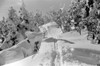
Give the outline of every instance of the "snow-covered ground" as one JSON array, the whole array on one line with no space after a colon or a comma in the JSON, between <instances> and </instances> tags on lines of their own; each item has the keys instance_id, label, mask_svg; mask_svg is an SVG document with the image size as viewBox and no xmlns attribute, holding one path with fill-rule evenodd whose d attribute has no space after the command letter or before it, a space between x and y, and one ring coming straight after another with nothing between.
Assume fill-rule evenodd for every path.
<instances>
[{"instance_id":1,"label":"snow-covered ground","mask_svg":"<svg viewBox=\"0 0 100 66\"><path fill-rule=\"evenodd\" d=\"M36 55L32 55L26 58L16 62L4 65L4 66L96 66L95 63L95 62L98 63L100 59L99 60L94 56L89 55L94 53L95 53L99 56L97 57L100 58L100 51L99 53L100 49L100 46L98 45L91 44L90 41L86 40L87 33L86 31L82 31L82 35L81 35L78 33L74 31L75 32L71 31L73 32L69 32L62 34L61 30L58 28L56 28L52 27L54 28L49 28L49 30L46 36L49 37L53 37L59 39L65 39L69 41L74 42L74 44L67 43L63 41L60 40L55 43L57 44L54 44L53 40L52 42L48 42L42 41L41 46L38 53ZM89 54L86 52L83 51L88 51L83 49L90 49L91 51L91 53L89 52L91 54ZM84 48L82 49L76 49L78 48ZM81 60L79 61L75 60L77 59ZM92 52L92 50L96 50L94 51ZM93 62L93 65L92 64L91 62ZM87 64L85 63L86 61L87 63ZM78 58L75 58L76 57ZM91 64L88 64L89 63Z\"/></svg>"}]
</instances>

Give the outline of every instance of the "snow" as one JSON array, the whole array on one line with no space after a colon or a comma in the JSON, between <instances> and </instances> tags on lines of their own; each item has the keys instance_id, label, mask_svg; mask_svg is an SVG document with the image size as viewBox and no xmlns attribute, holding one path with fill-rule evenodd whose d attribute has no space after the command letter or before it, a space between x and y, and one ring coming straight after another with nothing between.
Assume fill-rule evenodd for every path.
<instances>
[{"instance_id":1,"label":"snow","mask_svg":"<svg viewBox=\"0 0 100 66\"><path fill-rule=\"evenodd\" d=\"M74 50L74 48L71 48L72 53Z\"/></svg>"},{"instance_id":2,"label":"snow","mask_svg":"<svg viewBox=\"0 0 100 66\"><path fill-rule=\"evenodd\" d=\"M48 42L42 41L41 46L38 53L36 55L32 55L26 58L19 61L4 65L5 66L95 66L97 65L93 65L84 63L80 63L75 61L71 62L66 61L62 60L69 55L72 55L68 52L70 51L68 49L72 50L70 52L74 52L75 50L75 48L81 48L86 49L95 50L99 52L100 50L100 46L98 45L91 44L89 40L88 42L87 38L86 40L87 32L83 30L82 33L82 35L81 35L78 33L74 31L65 33L63 34L60 28L55 27L52 27L48 28L48 29L46 37L49 37L47 38L51 37L59 39L66 39L66 40L74 42L74 44L67 43L63 41L60 40L56 42L56 44L53 43L55 42ZM32 33L31 35L33 35ZM84 58L86 58L85 56Z\"/></svg>"},{"instance_id":3,"label":"snow","mask_svg":"<svg viewBox=\"0 0 100 66\"><path fill-rule=\"evenodd\" d=\"M2 41L2 39L0 39L0 44Z\"/></svg>"},{"instance_id":4,"label":"snow","mask_svg":"<svg viewBox=\"0 0 100 66\"><path fill-rule=\"evenodd\" d=\"M70 28L73 30L76 28L73 26Z\"/></svg>"}]
</instances>

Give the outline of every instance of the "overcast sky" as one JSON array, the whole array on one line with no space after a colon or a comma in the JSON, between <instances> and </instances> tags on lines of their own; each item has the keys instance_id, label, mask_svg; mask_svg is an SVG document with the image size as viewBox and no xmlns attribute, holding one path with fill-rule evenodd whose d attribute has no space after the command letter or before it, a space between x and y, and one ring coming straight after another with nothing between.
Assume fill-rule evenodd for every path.
<instances>
[{"instance_id":1,"label":"overcast sky","mask_svg":"<svg viewBox=\"0 0 100 66\"><path fill-rule=\"evenodd\" d=\"M39 10L45 13L46 12L50 10L51 9L57 9L62 7L64 3L65 4L67 9L70 4L70 1L72 0L23 0L26 6L27 10L35 12L37 11L35 10ZM21 0L0 0L0 21L3 16L7 16L8 10L10 6L13 6L15 9L20 10L17 8L19 8L21 4Z\"/></svg>"}]
</instances>

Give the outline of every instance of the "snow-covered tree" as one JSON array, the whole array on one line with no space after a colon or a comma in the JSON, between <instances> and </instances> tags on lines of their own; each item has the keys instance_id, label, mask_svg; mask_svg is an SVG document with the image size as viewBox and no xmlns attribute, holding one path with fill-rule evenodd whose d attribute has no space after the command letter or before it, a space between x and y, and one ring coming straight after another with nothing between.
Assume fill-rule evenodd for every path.
<instances>
[{"instance_id":1,"label":"snow-covered tree","mask_svg":"<svg viewBox=\"0 0 100 66\"><path fill-rule=\"evenodd\" d=\"M44 21L42 13L37 12L34 17L35 24L36 22L38 26L40 26L44 24Z\"/></svg>"},{"instance_id":2,"label":"snow-covered tree","mask_svg":"<svg viewBox=\"0 0 100 66\"><path fill-rule=\"evenodd\" d=\"M15 25L17 25L21 22L20 21L15 9L12 7L11 6L8 14L8 19L12 21Z\"/></svg>"},{"instance_id":3,"label":"snow-covered tree","mask_svg":"<svg viewBox=\"0 0 100 66\"><path fill-rule=\"evenodd\" d=\"M33 13L32 12L28 12L26 8L25 9L25 5L23 1L22 4L22 5L19 12L20 14L20 18L22 21L21 25L25 27L22 28L26 31L28 30L29 31L38 31L39 29L36 24ZM24 33L25 33L25 32L24 31Z\"/></svg>"}]
</instances>

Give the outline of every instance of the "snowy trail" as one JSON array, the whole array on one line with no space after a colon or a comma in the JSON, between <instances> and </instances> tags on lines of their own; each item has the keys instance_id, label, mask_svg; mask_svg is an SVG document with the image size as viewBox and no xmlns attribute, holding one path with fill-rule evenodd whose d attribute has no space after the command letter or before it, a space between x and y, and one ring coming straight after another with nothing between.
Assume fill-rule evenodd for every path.
<instances>
[{"instance_id":1,"label":"snowy trail","mask_svg":"<svg viewBox=\"0 0 100 66\"><path fill-rule=\"evenodd\" d=\"M77 65L75 66L79 66L81 65L73 64L68 62L68 63L63 61L64 56L63 58L62 53L62 48L66 46L67 47L70 45L68 44L67 44L62 41L58 41L56 44L56 49L55 47L57 54L55 54L54 49L54 43L52 42L50 43L42 42L41 47L38 53L32 58L32 56L30 56L24 59L10 64L4 65L5 66L52 66L53 63L55 64L53 66L64 66L69 65L67 66L72 66ZM84 65L82 66L86 66L86 65ZM87 66L90 66L88 64ZM65 49L66 51L66 48Z\"/></svg>"},{"instance_id":2,"label":"snowy trail","mask_svg":"<svg viewBox=\"0 0 100 66\"><path fill-rule=\"evenodd\" d=\"M79 65L76 63L72 63L63 61L63 57L64 59L63 54L64 54L62 50L62 49L67 52L67 50L69 47L76 48L88 48L98 50L100 51L100 49L98 45L96 45L90 44L90 42L86 40L86 34L82 33L84 34L80 36L78 33L72 33L74 32L68 33L63 34L58 31L60 30L56 30L57 31L59 32L55 33L55 30L56 29L52 30L51 30L47 36L50 37L59 38L57 39L61 38L59 39L65 39L76 43L74 44L66 43L63 41L57 41L56 45L55 43L55 48L54 46L54 42L47 42L43 41L40 48L39 52L33 57L34 56L30 56L22 60L12 63L5 65L3 66L67 66L65 65L72 66L81 66L79 63ZM90 66L92 65L83 64L83 66Z\"/></svg>"}]
</instances>

